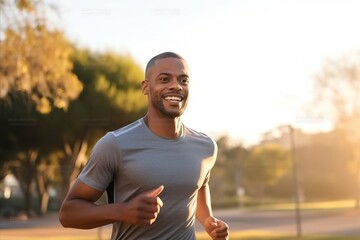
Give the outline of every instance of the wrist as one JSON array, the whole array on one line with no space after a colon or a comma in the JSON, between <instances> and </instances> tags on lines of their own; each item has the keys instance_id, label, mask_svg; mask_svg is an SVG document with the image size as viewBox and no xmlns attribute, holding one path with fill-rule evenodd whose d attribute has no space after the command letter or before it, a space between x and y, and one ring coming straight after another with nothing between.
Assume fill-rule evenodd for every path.
<instances>
[{"instance_id":1,"label":"wrist","mask_svg":"<svg viewBox=\"0 0 360 240\"><path fill-rule=\"evenodd\" d=\"M125 218L124 215L124 203L111 203L113 204L109 204L110 209L109 216L111 221L114 222L123 222Z\"/></svg>"}]
</instances>

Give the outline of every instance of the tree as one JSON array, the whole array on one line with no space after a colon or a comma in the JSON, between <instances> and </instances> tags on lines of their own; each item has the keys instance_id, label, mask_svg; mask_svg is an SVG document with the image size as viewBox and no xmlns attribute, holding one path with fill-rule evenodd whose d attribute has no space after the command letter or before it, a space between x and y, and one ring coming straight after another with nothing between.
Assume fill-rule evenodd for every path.
<instances>
[{"instance_id":1,"label":"tree","mask_svg":"<svg viewBox=\"0 0 360 240\"><path fill-rule=\"evenodd\" d=\"M234 205L239 203L238 193L238 189L242 186L242 173L243 171L242 164L247 154L247 150L241 144L230 146L228 136L223 136L216 140L218 146L218 150L217 161L212 171L210 181L210 186L214 205L220 205L225 206Z\"/></svg>"},{"instance_id":2,"label":"tree","mask_svg":"<svg viewBox=\"0 0 360 240\"><path fill-rule=\"evenodd\" d=\"M23 195L31 194L31 190L35 187L41 197L40 209L45 211L47 203L49 186L61 178L63 198L71 182L76 178L86 161L92 146L105 132L114 130L127 124L143 115L146 110L146 99L141 90L141 81L143 77L143 72L141 68L131 57L119 55L112 53L92 53L87 50L78 50L73 54L74 72L83 82L84 88L78 99L72 101L67 110L54 108L50 113L45 115L36 111L34 105L31 109L24 101L16 101L12 109L5 108L1 117L3 123L0 128L6 138L0 139L3 144L0 148L7 156L13 166L12 170L25 186ZM9 119L17 120L12 123ZM28 167L24 168L26 162ZM13 157L9 157L12 152Z\"/></svg>"},{"instance_id":3,"label":"tree","mask_svg":"<svg viewBox=\"0 0 360 240\"><path fill-rule=\"evenodd\" d=\"M266 187L275 185L279 179L285 175L289 170L291 164L290 159L290 155L288 151L283 149L277 144L267 143L269 144L255 146L250 149L248 157L245 159L244 164L243 179L246 190L249 194L253 196L257 196L261 198Z\"/></svg>"},{"instance_id":4,"label":"tree","mask_svg":"<svg viewBox=\"0 0 360 240\"><path fill-rule=\"evenodd\" d=\"M46 18L43 13L45 5L41 1L23 0L17 1L2 1L0 5L3 17L2 22L1 36L5 36L0 42L0 58L2 63L0 66L0 100L10 108L19 93L27 96L30 103L35 104L37 111L46 114L50 112L53 107L67 109L70 101L77 98L82 89L82 84L72 72L72 64L70 57L73 49L70 43L66 40L61 32L57 30L50 30L47 25Z\"/></svg>"},{"instance_id":5,"label":"tree","mask_svg":"<svg viewBox=\"0 0 360 240\"><path fill-rule=\"evenodd\" d=\"M1 114L0 119L0 132L1 136L0 141L0 155L4 165L1 171L4 177L10 172L17 178L24 196L24 210L29 216L32 214L31 207L32 194L35 189L38 190L39 196L40 202L46 202L47 186L50 179L53 179L53 174L49 166L44 171L44 166L54 165L56 163L45 157L51 150L53 138L49 137L48 131L52 131L47 126L45 121L46 117L35 110L35 106L30 106L19 98L13 102L13 108L0 107ZM38 205L43 205L46 203L42 203ZM45 190L40 192L39 189Z\"/></svg>"},{"instance_id":6,"label":"tree","mask_svg":"<svg viewBox=\"0 0 360 240\"><path fill-rule=\"evenodd\" d=\"M63 181L62 198L64 197L72 181L76 178L86 161L90 150L94 143L103 135L108 131L114 130L123 126L133 121L143 115L146 110L146 99L141 90L141 81L143 78L143 71L139 65L129 56L125 56L113 53L94 53L87 50L78 50L73 54L74 68L74 72L83 83L84 88L81 94L77 100L73 101L66 112L62 110L54 110L49 116L59 139L59 145L63 151L64 157L61 161L61 173Z\"/></svg>"},{"instance_id":7,"label":"tree","mask_svg":"<svg viewBox=\"0 0 360 240\"><path fill-rule=\"evenodd\" d=\"M326 61L322 70L315 80L315 91L317 106L321 107L321 111L322 113L332 117L336 131L342 131L347 135L347 140L352 147L352 155L353 157L352 164L349 164L349 169L357 178L355 186L356 198L356 207L360 209L360 150L359 146L360 142L360 51L355 54L346 56L340 59Z\"/></svg>"},{"instance_id":8,"label":"tree","mask_svg":"<svg viewBox=\"0 0 360 240\"><path fill-rule=\"evenodd\" d=\"M49 200L50 198L49 192L50 188L54 186L60 182L59 171L59 160L63 155L62 151L52 150L40 157L40 161L37 165L35 183L36 181L36 188L39 199L38 203L38 207L40 215L47 213Z\"/></svg>"},{"instance_id":9,"label":"tree","mask_svg":"<svg viewBox=\"0 0 360 240\"><path fill-rule=\"evenodd\" d=\"M45 134L47 130L43 131L46 122L41 121L43 114L47 114L54 108L67 109L71 100L77 98L82 89L82 84L72 72L72 63L70 58L73 48L60 31L49 28L45 14L47 6L42 1L26 0L10 1L2 0L0 4L1 17L0 42L0 96L1 124L0 130L1 140L0 153L2 161L0 171L3 178L10 170L18 179L25 198L25 211L30 215L31 201L34 181L36 180L36 185L41 201L46 202L47 187L51 171L44 171L44 166L52 165L43 157L48 154L47 150L53 139L47 139ZM47 204L39 204L44 206Z\"/></svg>"},{"instance_id":10,"label":"tree","mask_svg":"<svg viewBox=\"0 0 360 240\"><path fill-rule=\"evenodd\" d=\"M24 208L27 214L30 215L31 198L32 188L32 182L35 170L34 166L37 156L37 152L33 150L31 144L36 141L28 141L29 134L33 126L30 126L30 121L25 124L24 119L33 119L28 117L24 113L28 113L27 107L23 101L20 100L15 103L16 107L12 109L1 107L1 112L0 119L1 117L0 131L0 152L3 165L1 170L3 177L12 172L19 182L20 188L24 196ZM20 139L26 140L22 143Z\"/></svg>"}]
</instances>

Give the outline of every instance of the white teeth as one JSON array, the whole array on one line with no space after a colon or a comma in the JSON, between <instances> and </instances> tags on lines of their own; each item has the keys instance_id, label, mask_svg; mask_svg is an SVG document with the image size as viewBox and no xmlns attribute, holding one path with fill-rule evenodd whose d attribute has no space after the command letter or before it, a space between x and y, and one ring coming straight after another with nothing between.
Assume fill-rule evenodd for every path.
<instances>
[{"instance_id":1,"label":"white teeth","mask_svg":"<svg viewBox=\"0 0 360 240\"><path fill-rule=\"evenodd\" d=\"M169 96L165 97L165 100L170 101L181 101L181 98L180 97L172 96Z\"/></svg>"}]
</instances>

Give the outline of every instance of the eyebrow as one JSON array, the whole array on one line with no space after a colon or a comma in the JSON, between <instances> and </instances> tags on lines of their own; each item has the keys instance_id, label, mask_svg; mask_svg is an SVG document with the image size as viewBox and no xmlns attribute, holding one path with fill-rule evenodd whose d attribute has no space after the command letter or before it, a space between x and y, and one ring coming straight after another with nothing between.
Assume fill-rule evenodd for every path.
<instances>
[{"instance_id":1,"label":"eyebrow","mask_svg":"<svg viewBox=\"0 0 360 240\"><path fill-rule=\"evenodd\" d=\"M156 76L158 77L162 75L171 76L172 74L171 73L163 72L164 73L160 73ZM182 74L178 76L181 77L185 77L189 78L190 77L186 74Z\"/></svg>"}]
</instances>

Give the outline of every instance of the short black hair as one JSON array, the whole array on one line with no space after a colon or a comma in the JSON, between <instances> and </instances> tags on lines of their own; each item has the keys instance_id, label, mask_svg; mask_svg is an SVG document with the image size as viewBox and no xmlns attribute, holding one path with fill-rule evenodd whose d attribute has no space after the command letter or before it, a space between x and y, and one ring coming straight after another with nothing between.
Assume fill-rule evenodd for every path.
<instances>
[{"instance_id":1,"label":"short black hair","mask_svg":"<svg viewBox=\"0 0 360 240\"><path fill-rule=\"evenodd\" d=\"M157 60L167 58L176 58L180 59L185 60L183 57L176 53L172 52L164 52L157 55L150 59L146 66L145 72L145 76L146 75L149 69L149 68L153 66Z\"/></svg>"}]
</instances>

